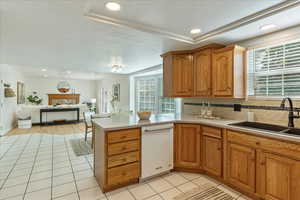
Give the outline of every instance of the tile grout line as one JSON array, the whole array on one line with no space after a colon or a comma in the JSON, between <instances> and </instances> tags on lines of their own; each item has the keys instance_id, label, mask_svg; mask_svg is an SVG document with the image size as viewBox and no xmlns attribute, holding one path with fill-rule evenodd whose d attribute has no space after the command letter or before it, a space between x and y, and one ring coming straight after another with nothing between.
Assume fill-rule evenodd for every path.
<instances>
[{"instance_id":1,"label":"tile grout line","mask_svg":"<svg viewBox=\"0 0 300 200\"><path fill-rule=\"evenodd\" d=\"M53 154L54 148L54 137L55 136L51 135L51 155L52 159L50 160L52 160L52 164L51 177L51 197L50 195L51 200L53 199L53 174L54 172L53 173L54 168L53 170L54 162L54 152Z\"/></svg>"},{"instance_id":2,"label":"tile grout line","mask_svg":"<svg viewBox=\"0 0 300 200\"><path fill-rule=\"evenodd\" d=\"M80 200L80 197L77 185L77 183L74 172L72 162L71 163L70 155L66 139L65 135L64 137L64 141L66 149L68 155L68 159L70 163L73 177L74 183L76 188L76 192L79 200Z\"/></svg>"},{"instance_id":3,"label":"tile grout line","mask_svg":"<svg viewBox=\"0 0 300 200\"><path fill-rule=\"evenodd\" d=\"M36 153L34 159L32 168L30 173L29 176L26 187L24 192L23 199L24 200L26 195L30 180L32 173L35 167L36 160L39 152L39 148L41 144L42 138L44 137L43 134L40 138L40 140L38 146L36 150Z\"/></svg>"},{"instance_id":4,"label":"tile grout line","mask_svg":"<svg viewBox=\"0 0 300 200\"><path fill-rule=\"evenodd\" d=\"M14 163L8 174L4 180L0 188L0 190L2 190L5 184L8 179L8 178L11 174L15 167L17 163L21 157L27 146L30 140L30 139L32 136L30 135L26 142L26 143L23 148L18 157Z\"/></svg>"}]
</instances>

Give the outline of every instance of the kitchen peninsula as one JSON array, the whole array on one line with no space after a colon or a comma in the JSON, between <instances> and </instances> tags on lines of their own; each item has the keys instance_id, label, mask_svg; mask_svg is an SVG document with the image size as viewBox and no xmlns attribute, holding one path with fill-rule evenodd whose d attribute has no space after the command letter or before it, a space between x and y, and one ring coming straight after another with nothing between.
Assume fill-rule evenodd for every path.
<instances>
[{"instance_id":1,"label":"kitchen peninsula","mask_svg":"<svg viewBox=\"0 0 300 200\"><path fill-rule=\"evenodd\" d=\"M244 128L230 125L239 121L235 120L211 120L201 119L196 116L166 115L153 116L147 121L139 121L138 117L134 115L121 115L110 118L94 120L95 136L94 173L100 186L103 191L110 191L123 186L138 182L141 175L141 156L143 149L141 148L142 132L143 127L167 124L174 124L174 170L202 173L207 175L234 188L246 195L250 196L255 199L265 198L269 195L275 196L286 195L291 195L300 196L300 192L295 186L300 184L300 137L282 134L275 132L249 128ZM279 194L278 191L282 184L286 185L285 190ZM268 190L271 186L275 190Z\"/></svg>"}]
</instances>

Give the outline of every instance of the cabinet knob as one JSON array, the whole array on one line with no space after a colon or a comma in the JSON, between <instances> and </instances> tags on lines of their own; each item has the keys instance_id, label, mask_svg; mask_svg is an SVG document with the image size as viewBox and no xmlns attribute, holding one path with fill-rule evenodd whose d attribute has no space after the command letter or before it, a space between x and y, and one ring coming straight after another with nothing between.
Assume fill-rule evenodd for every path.
<instances>
[{"instance_id":1,"label":"cabinet knob","mask_svg":"<svg viewBox=\"0 0 300 200\"><path fill-rule=\"evenodd\" d=\"M267 163L264 162L259 163L263 166Z\"/></svg>"},{"instance_id":2,"label":"cabinet knob","mask_svg":"<svg viewBox=\"0 0 300 200\"><path fill-rule=\"evenodd\" d=\"M256 145L260 145L260 142L256 142Z\"/></svg>"},{"instance_id":3,"label":"cabinet knob","mask_svg":"<svg viewBox=\"0 0 300 200\"><path fill-rule=\"evenodd\" d=\"M121 139L123 139L127 138L126 134L125 136L122 136Z\"/></svg>"}]
</instances>

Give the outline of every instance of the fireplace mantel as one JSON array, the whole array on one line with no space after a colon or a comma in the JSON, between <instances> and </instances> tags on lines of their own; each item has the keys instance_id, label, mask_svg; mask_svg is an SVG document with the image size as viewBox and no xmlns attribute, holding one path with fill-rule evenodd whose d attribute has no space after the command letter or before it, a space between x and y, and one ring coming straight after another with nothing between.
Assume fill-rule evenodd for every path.
<instances>
[{"instance_id":1,"label":"fireplace mantel","mask_svg":"<svg viewBox=\"0 0 300 200\"><path fill-rule=\"evenodd\" d=\"M61 104L79 104L80 100L80 94L48 94L48 105Z\"/></svg>"}]
</instances>

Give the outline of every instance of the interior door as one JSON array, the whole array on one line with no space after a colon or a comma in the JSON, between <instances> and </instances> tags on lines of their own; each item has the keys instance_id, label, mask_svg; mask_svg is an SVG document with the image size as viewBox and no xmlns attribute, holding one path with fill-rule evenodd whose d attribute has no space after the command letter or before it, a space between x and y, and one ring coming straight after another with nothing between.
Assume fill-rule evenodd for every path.
<instances>
[{"instance_id":1,"label":"interior door","mask_svg":"<svg viewBox=\"0 0 300 200\"><path fill-rule=\"evenodd\" d=\"M250 192L254 192L255 190L255 168L256 158L255 149L243 145L231 143L228 143L227 156L228 177L228 181L232 184L246 191Z\"/></svg>"},{"instance_id":2,"label":"interior door","mask_svg":"<svg viewBox=\"0 0 300 200\"><path fill-rule=\"evenodd\" d=\"M201 132L200 125L188 124L177 124L176 129L176 142L175 147L176 157L175 166L181 168L200 169L201 167Z\"/></svg>"},{"instance_id":3,"label":"interior door","mask_svg":"<svg viewBox=\"0 0 300 200\"><path fill-rule=\"evenodd\" d=\"M176 96L192 96L193 94L193 59L192 55L188 54L183 54L185 55L175 55L173 59L173 95Z\"/></svg>"},{"instance_id":4,"label":"interior door","mask_svg":"<svg viewBox=\"0 0 300 200\"><path fill-rule=\"evenodd\" d=\"M232 49L227 51L214 53L213 56L213 95L216 96L232 96L233 94L233 53Z\"/></svg>"},{"instance_id":5,"label":"interior door","mask_svg":"<svg viewBox=\"0 0 300 200\"><path fill-rule=\"evenodd\" d=\"M212 69L211 62L211 51L209 48L208 50L204 50L196 53L193 55L194 69L195 92L196 97L197 96L211 96L212 91L210 90L212 89L211 74Z\"/></svg>"},{"instance_id":6,"label":"interior door","mask_svg":"<svg viewBox=\"0 0 300 200\"><path fill-rule=\"evenodd\" d=\"M300 183L300 162L292 159L286 158L286 156L280 156L269 153L263 153L262 159L259 163L261 167L260 170L262 184L261 185L262 188L260 188L266 200L298 200L300 196L300 189L299 191Z\"/></svg>"}]
</instances>

